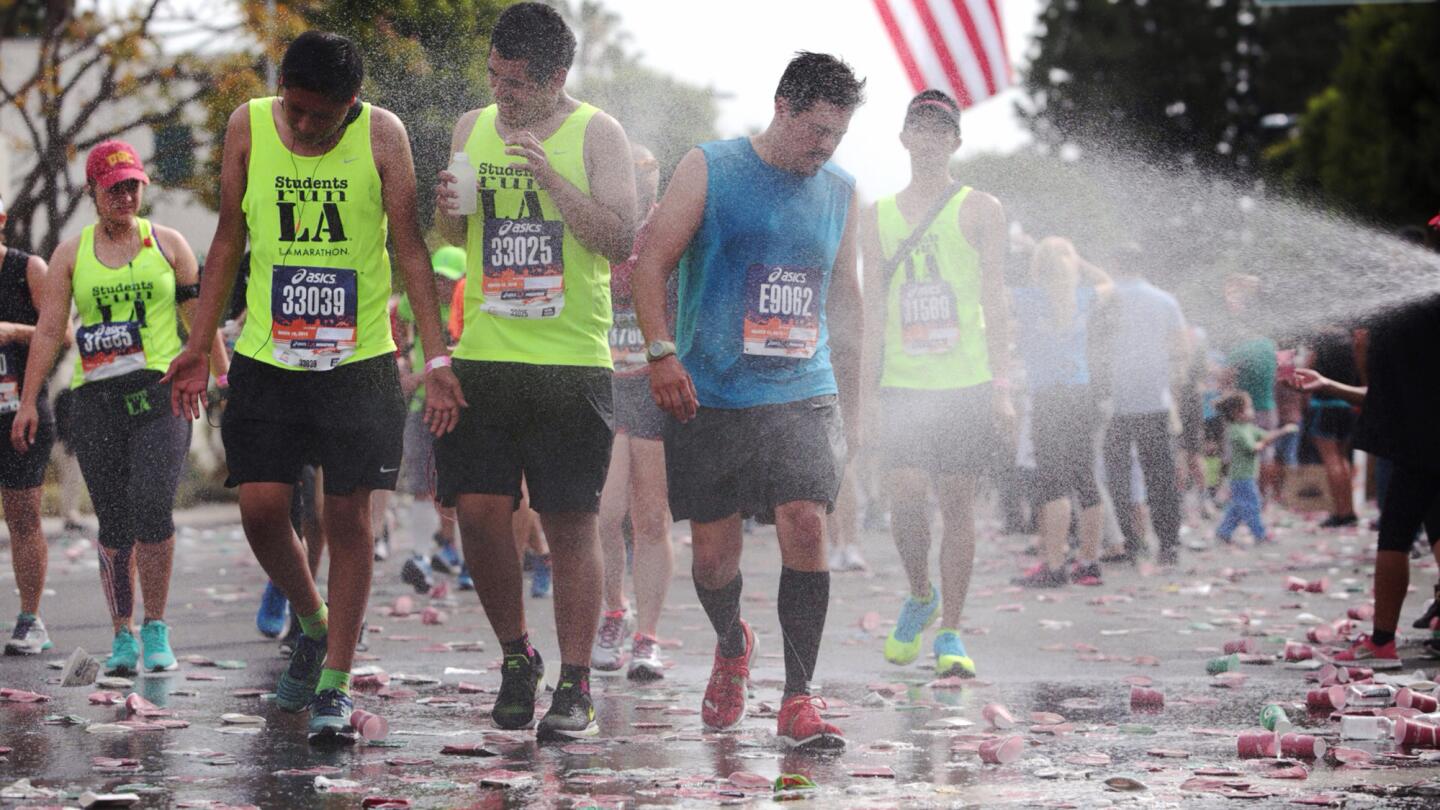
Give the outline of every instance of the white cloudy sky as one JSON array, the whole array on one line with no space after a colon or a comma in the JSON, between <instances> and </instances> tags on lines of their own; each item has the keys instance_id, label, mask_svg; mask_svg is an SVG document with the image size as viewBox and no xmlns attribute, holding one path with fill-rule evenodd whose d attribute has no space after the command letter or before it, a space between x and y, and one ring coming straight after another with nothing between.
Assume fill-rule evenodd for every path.
<instances>
[{"instance_id":1,"label":"white cloudy sky","mask_svg":"<svg viewBox=\"0 0 1440 810\"><path fill-rule=\"evenodd\" d=\"M867 199L896 191L908 179L908 165L896 139L907 101L914 94L870 0L726 0L704 4L682 0L603 0L605 7L621 16L624 28L632 34L632 44L648 64L691 82L712 87L729 97L721 103L721 135L732 136L763 127L770 119L775 84L794 50L830 52L843 57L868 79L868 103L858 111L835 159L858 178ZM962 123L965 140L961 153L1013 150L1027 140L1012 112L1015 96L1012 90L988 100L966 113ZM1000 0L1008 49L1012 60L1023 60L1032 38L1041 0Z\"/></svg>"}]
</instances>

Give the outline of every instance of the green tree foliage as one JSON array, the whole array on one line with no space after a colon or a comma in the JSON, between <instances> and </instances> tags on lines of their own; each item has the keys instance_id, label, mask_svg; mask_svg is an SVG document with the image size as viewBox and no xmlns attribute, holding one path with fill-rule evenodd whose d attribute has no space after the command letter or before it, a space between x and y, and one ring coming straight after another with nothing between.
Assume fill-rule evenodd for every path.
<instances>
[{"instance_id":1,"label":"green tree foliage","mask_svg":"<svg viewBox=\"0 0 1440 810\"><path fill-rule=\"evenodd\" d=\"M1328 202L1357 215L1389 225L1422 224L1440 209L1440 117L1440 5L1410 5L1355 8L1346 19L1349 38L1331 85L1312 99L1294 138L1272 149L1268 155L1297 189L1319 192Z\"/></svg>"},{"instance_id":2,"label":"green tree foliage","mask_svg":"<svg viewBox=\"0 0 1440 810\"><path fill-rule=\"evenodd\" d=\"M1046 146L1103 144L1143 150L1158 161L1253 172L1265 144L1284 133L1261 124L1267 115L1283 125L1284 117L1302 112L1309 97L1324 87L1344 36L1339 21L1344 10L1331 7L1286 8L1257 6L1252 0L1052 0L1040 14L1040 28L1024 83L1033 107L1020 110L1038 141Z\"/></svg>"}]
</instances>

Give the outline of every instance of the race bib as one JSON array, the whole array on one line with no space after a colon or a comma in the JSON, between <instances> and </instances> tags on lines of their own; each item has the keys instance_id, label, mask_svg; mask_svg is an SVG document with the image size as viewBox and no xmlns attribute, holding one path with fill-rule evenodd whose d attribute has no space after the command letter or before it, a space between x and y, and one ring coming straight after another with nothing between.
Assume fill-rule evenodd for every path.
<instances>
[{"instance_id":1,"label":"race bib","mask_svg":"<svg viewBox=\"0 0 1440 810\"><path fill-rule=\"evenodd\" d=\"M557 317L564 308L563 223L558 221L534 220L487 219L484 224L484 248L481 310L497 317L521 319L545 319Z\"/></svg>"},{"instance_id":2,"label":"race bib","mask_svg":"<svg viewBox=\"0 0 1440 810\"><path fill-rule=\"evenodd\" d=\"M18 363L13 346L0 347L0 414L12 413L18 411L20 405L19 388L21 381L18 374Z\"/></svg>"},{"instance_id":3,"label":"race bib","mask_svg":"<svg viewBox=\"0 0 1440 810\"><path fill-rule=\"evenodd\" d=\"M743 353L749 355L785 357L807 359L814 355L818 345L822 270L817 267L798 267L755 264L748 269L745 290L746 307L743 328Z\"/></svg>"},{"instance_id":4,"label":"race bib","mask_svg":"<svg viewBox=\"0 0 1440 810\"><path fill-rule=\"evenodd\" d=\"M81 358L83 380L90 382L121 376L145 368L147 364L138 321L101 322L79 328L75 334Z\"/></svg>"},{"instance_id":5,"label":"race bib","mask_svg":"<svg viewBox=\"0 0 1440 810\"><path fill-rule=\"evenodd\" d=\"M609 342L614 368L617 373L633 371L646 367L645 340L634 311L616 311L614 315L613 323L609 333Z\"/></svg>"},{"instance_id":6,"label":"race bib","mask_svg":"<svg viewBox=\"0 0 1440 810\"><path fill-rule=\"evenodd\" d=\"M286 365L307 370L326 371L333 369L354 353L357 341L357 274L352 269L277 265L272 272L271 308L273 357Z\"/></svg>"},{"instance_id":7,"label":"race bib","mask_svg":"<svg viewBox=\"0 0 1440 810\"><path fill-rule=\"evenodd\" d=\"M955 296L950 284L942 280L903 283L900 290L901 340L904 353L908 355L925 355L946 353L956 345L960 335L957 317Z\"/></svg>"}]
</instances>

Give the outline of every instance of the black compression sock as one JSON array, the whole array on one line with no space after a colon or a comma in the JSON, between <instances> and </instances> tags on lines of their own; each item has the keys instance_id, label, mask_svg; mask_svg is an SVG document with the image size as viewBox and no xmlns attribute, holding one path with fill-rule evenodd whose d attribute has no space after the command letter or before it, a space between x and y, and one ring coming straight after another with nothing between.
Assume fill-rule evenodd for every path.
<instances>
[{"instance_id":1,"label":"black compression sock","mask_svg":"<svg viewBox=\"0 0 1440 810\"><path fill-rule=\"evenodd\" d=\"M827 614L830 588L830 575L829 571L805 572L783 567L780 579L777 605L783 641L786 679L784 692L787 698L795 694L808 693L810 679L814 673Z\"/></svg>"},{"instance_id":2,"label":"black compression sock","mask_svg":"<svg viewBox=\"0 0 1440 810\"><path fill-rule=\"evenodd\" d=\"M696 593L716 632L719 655L728 658L735 658L745 653L745 639L740 623L740 597L742 589L742 576L738 571L732 581L717 589L707 589L699 584L699 577L695 578Z\"/></svg>"},{"instance_id":3,"label":"black compression sock","mask_svg":"<svg viewBox=\"0 0 1440 810\"><path fill-rule=\"evenodd\" d=\"M1390 643L1395 639L1395 635L1394 631L1384 631L1376 629L1371 632L1370 639L1375 646L1383 646Z\"/></svg>"},{"instance_id":4,"label":"black compression sock","mask_svg":"<svg viewBox=\"0 0 1440 810\"><path fill-rule=\"evenodd\" d=\"M589 694L589 683L590 667L586 666L567 664L562 663L559 680L559 684L574 684Z\"/></svg>"},{"instance_id":5,"label":"black compression sock","mask_svg":"<svg viewBox=\"0 0 1440 810\"><path fill-rule=\"evenodd\" d=\"M514 641L504 642L501 643L503 655L525 655L532 658L534 652L528 637L528 633L523 633L520 637Z\"/></svg>"}]
</instances>

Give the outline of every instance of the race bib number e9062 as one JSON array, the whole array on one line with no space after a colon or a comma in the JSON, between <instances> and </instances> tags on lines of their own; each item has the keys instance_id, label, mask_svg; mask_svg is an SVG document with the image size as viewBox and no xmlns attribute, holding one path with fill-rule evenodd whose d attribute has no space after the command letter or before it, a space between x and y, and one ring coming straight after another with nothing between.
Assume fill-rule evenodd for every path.
<instances>
[{"instance_id":1,"label":"race bib number e9062","mask_svg":"<svg viewBox=\"0 0 1440 810\"><path fill-rule=\"evenodd\" d=\"M354 353L357 341L357 274L353 269L278 265L272 271L271 306L273 357L289 366L310 370L326 371L334 368Z\"/></svg>"},{"instance_id":2,"label":"race bib number e9062","mask_svg":"<svg viewBox=\"0 0 1440 810\"><path fill-rule=\"evenodd\" d=\"M487 219L484 224L484 244L481 310L499 317L521 319L542 319L558 317L564 306L564 258L563 251L564 223L557 221L530 219Z\"/></svg>"},{"instance_id":3,"label":"race bib number e9062","mask_svg":"<svg viewBox=\"0 0 1440 810\"><path fill-rule=\"evenodd\" d=\"M145 368L147 363L142 341L140 322L130 321L103 322L79 328L75 334L81 359L83 380L90 382L116 377Z\"/></svg>"},{"instance_id":4,"label":"race bib number e9062","mask_svg":"<svg viewBox=\"0 0 1440 810\"><path fill-rule=\"evenodd\" d=\"M807 359L814 355L818 345L820 312L820 294L823 272L821 268L755 264L747 269L745 292L746 307L743 328L743 353L749 355L785 357Z\"/></svg>"},{"instance_id":5,"label":"race bib number e9062","mask_svg":"<svg viewBox=\"0 0 1440 810\"><path fill-rule=\"evenodd\" d=\"M925 282L907 282L902 284L899 297L902 347L906 355L924 355L946 353L959 341L959 329L954 292L949 283L938 279Z\"/></svg>"}]
</instances>

